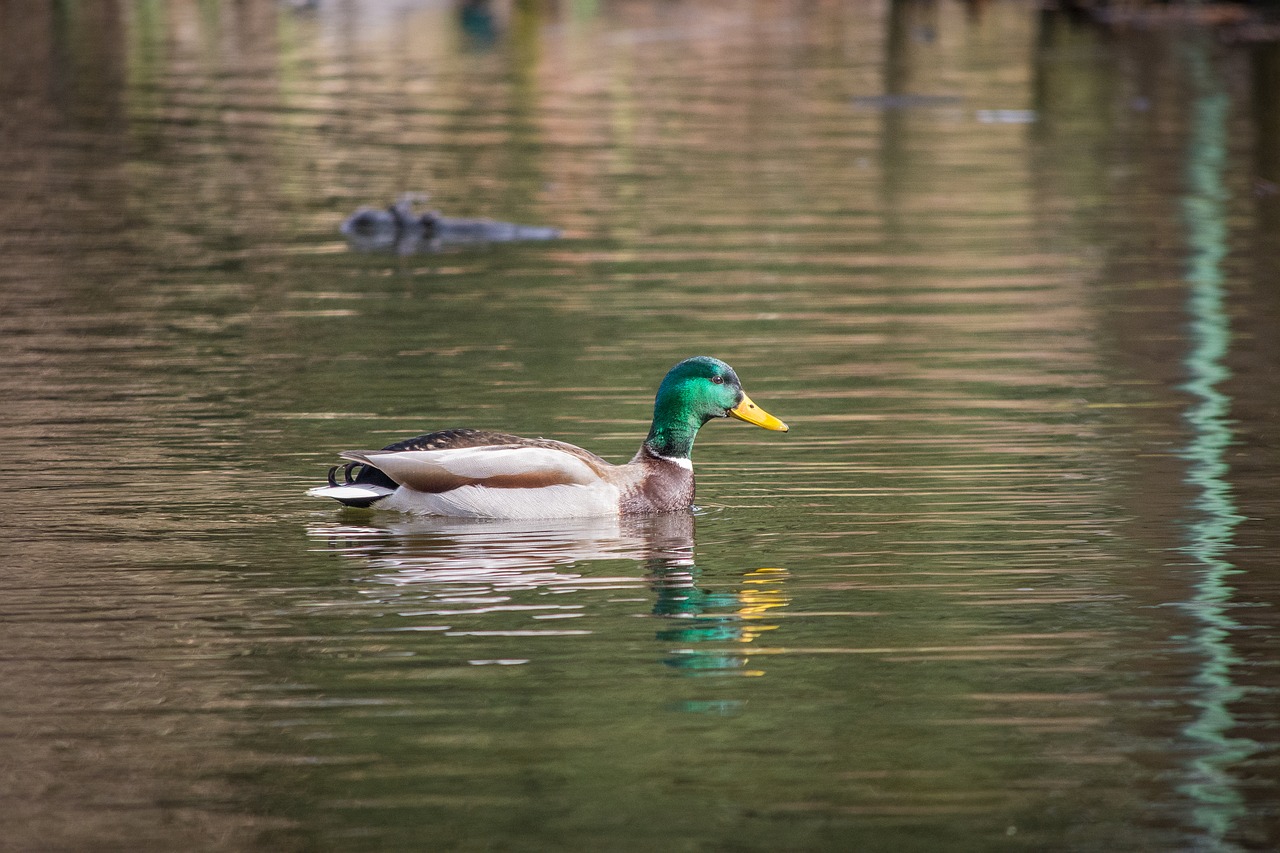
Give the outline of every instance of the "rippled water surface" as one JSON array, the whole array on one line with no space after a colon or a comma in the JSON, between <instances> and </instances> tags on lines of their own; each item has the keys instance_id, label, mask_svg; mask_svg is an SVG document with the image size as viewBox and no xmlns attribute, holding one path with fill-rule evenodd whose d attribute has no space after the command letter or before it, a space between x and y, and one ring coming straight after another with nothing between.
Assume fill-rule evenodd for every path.
<instances>
[{"instance_id":1,"label":"rippled water surface","mask_svg":"<svg viewBox=\"0 0 1280 853\"><path fill-rule=\"evenodd\" d=\"M1280 525L1280 194L1280 52L1184 25L1097 30L1020 3L317 3L255 3L0 4L0 440L7 452L0 649L0 846L16 850L1268 850L1280 845ZM558 437L623 462L645 434L655 384L675 360L703 352L731 362L754 399L793 426L786 436L717 421L698 440L695 512L619 522L465 523L353 511L304 497L342 451L460 425ZM337 230L347 214L415 191L444 214L562 229L559 240L356 251Z\"/></svg>"}]
</instances>

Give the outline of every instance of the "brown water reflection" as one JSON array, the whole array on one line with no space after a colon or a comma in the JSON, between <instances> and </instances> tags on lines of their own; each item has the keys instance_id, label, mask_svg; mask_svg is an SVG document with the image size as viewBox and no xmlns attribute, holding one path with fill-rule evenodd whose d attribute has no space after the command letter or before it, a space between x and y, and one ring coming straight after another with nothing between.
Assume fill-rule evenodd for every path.
<instances>
[{"instance_id":1,"label":"brown water reflection","mask_svg":"<svg viewBox=\"0 0 1280 853\"><path fill-rule=\"evenodd\" d=\"M0 6L0 355L0 437L11 456L0 671L5 684L0 829L14 849L676 849L1273 849L1280 840L1276 768L1278 390L1276 46L1228 44L1189 27L1095 29L1021 3L384 4L322 1L307 11L272 2ZM555 436L621 460L643 436L654 381L680 356L721 355L795 428L781 443L715 423L698 440L699 514L605 529L471 527L335 513L302 498L338 449L459 424ZM462 248L402 258L349 252L337 227L354 208L422 189L445 214L560 227L557 243Z\"/></svg>"}]
</instances>

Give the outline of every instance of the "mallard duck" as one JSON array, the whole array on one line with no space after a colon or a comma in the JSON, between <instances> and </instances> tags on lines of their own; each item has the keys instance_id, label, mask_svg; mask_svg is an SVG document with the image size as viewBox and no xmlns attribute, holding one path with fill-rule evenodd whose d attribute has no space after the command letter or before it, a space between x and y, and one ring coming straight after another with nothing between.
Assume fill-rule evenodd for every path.
<instances>
[{"instance_id":1,"label":"mallard duck","mask_svg":"<svg viewBox=\"0 0 1280 853\"><path fill-rule=\"evenodd\" d=\"M338 454L349 463L330 469L328 485L309 490L308 495L333 498L350 507L373 507L425 515L473 518L530 519L661 513L685 509L693 503L695 484L690 455L698 430L711 419L731 416L770 430L787 431L788 426L756 405L744 392L735 370L719 359L701 356L680 361L666 374L657 391L651 429L632 461L617 466L586 450L564 442L470 429L451 429L418 436L375 451L348 451Z\"/></svg>"}]
</instances>

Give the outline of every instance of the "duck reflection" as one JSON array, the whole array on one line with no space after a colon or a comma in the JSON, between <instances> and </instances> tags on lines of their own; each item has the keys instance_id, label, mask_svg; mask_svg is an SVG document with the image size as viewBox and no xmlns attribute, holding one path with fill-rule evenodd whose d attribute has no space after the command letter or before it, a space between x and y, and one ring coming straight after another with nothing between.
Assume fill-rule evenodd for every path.
<instances>
[{"instance_id":1,"label":"duck reflection","mask_svg":"<svg viewBox=\"0 0 1280 853\"><path fill-rule=\"evenodd\" d=\"M740 578L740 588L719 592L700 588L698 568L691 563L684 567L661 566L651 575L653 588L657 594L653 614L674 620L672 625L657 632L657 638L664 641L694 644L703 643L752 643L763 634L779 627L766 621L768 611L787 606L790 600L783 585L789 573L779 568L760 568L748 571ZM763 670L750 668L750 656L733 649L703 650L694 645L674 651L665 661L667 665L692 675L709 674L764 675Z\"/></svg>"},{"instance_id":2,"label":"duck reflection","mask_svg":"<svg viewBox=\"0 0 1280 853\"><path fill-rule=\"evenodd\" d=\"M373 572L360 592L405 616L435 616L451 624L416 628L456 634L530 635L532 631L468 631L454 622L486 614L521 611L543 620L590 615L586 608L602 601L591 594L609 590L612 602L619 601L617 590L647 590L654 596L650 614L662 621L655 638L665 644L680 644L665 656L664 664L687 675L762 675L742 648L779 627L768 619L771 612L788 605L785 569L770 567L749 569L721 588L707 588L694 556L695 517L689 512L631 518L599 518L549 522L464 520L432 518L373 520L371 524L315 526L308 532L338 554L365 562ZM642 566L645 572L599 573L578 565L601 560L628 561Z\"/></svg>"},{"instance_id":3,"label":"duck reflection","mask_svg":"<svg viewBox=\"0 0 1280 853\"><path fill-rule=\"evenodd\" d=\"M674 564L693 563L693 517L689 512L654 516L568 519L541 522L421 517L387 520L376 517L361 525L325 525L311 528L311 537L326 540L331 550L367 561L379 582L398 585L427 583L456 572L477 574L501 570L523 575L530 584L551 572L558 577L586 579L586 574L560 570L581 562L609 560L655 561ZM639 589L642 584L632 576L626 580Z\"/></svg>"}]
</instances>

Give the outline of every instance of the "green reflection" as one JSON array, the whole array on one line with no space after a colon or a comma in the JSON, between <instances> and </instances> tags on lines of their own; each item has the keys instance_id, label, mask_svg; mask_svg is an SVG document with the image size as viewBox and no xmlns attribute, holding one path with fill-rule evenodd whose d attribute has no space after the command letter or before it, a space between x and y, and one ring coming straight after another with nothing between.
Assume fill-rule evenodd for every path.
<instances>
[{"instance_id":1,"label":"green reflection","mask_svg":"<svg viewBox=\"0 0 1280 853\"><path fill-rule=\"evenodd\" d=\"M1192 762L1193 778L1182 789L1196 800L1194 819L1219 842L1223 839L1246 808L1229 769L1254 749L1252 741L1226 735L1236 724L1228 706L1243 694L1231 679L1231 667L1240 662L1229 642L1229 634L1240 627L1225 610L1234 591L1226 579L1237 571L1225 555L1233 546L1233 531L1243 518L1236 512L1224 455L1233 438L1229 417L1231 400L1218 386L1231 375L1224 362L1231 344L1231 331L1225 305L1223 265L1227 252L1227 190L1222 181L1227 159L1229 98L1215 80L1201 43L1189 52L1197 95L1193 109L1187 175L1188 191L1181 203L1191 249L1186 279L1190 286L1189 302L1191 349L1185 360L1190 377L1183 387L1196 399L1184 415L1193 428L1193 438L1182 453L1189 463L1186 479L1199 490L1193 504L1199 513L1190 525L1191 542L1184 549L1199 565L1199 577L1187 606L1201 624L1191 643L1204 659L1197 677L1199 715L1184 731L1207 747L1206 754Z\"/></svg>"},{"instance_id":2,"label":"green reflection","mask_svg":"<svg viewBox=\"0 0 1280 853\"><path fill-rule=\"evenodd\" d=\"M752 666L749 653L724 652L723 643L749 644L779 626L762 621L772 609L787 607L791 600L784 587L789 574L784 568L764 567L744 572L739 590L719 592L702 589L699 584L700 570L688 560L662 560L649 563L651 584L656 594L653 614L672 620L672 625L657 631L657 639L688 644L711 643L719 644L712 650L691 646L673 650L666 660L667 665L688 675L719 674L762 676L765 671ZM685 705L687 710L701 711L705 709Z\"/></svg>"}]
</instances>

